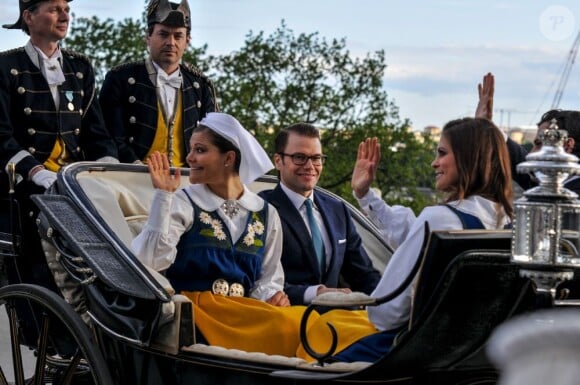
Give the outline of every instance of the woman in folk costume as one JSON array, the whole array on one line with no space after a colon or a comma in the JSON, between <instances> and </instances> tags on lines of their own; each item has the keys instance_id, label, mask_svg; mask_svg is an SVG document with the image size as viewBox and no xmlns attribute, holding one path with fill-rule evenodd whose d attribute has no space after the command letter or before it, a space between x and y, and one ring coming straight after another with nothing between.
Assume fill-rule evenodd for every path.
<instances>
[{"instance_id":1,"label":"woman in folk costume","mask_svg":"<svg viewBox=\"0 0 580 385\"><path fill-rule=\"evenodd\" d=\"M142 262L158 271L163 271L177 291L193 300L196 328L209 344L249 351L294 356L299 342L299 324L304 307L291 307L287 295L283 292L284 274L280 261L282 245L282 227L277 211L245 186L274 167L268 156L252 135L232 116L222 113L208 113L195 130L190 140L191 150L186 158L190 167L189 186L179 189L180 181L179 168L172 176L166 154L152 153L148 165L152 182L156 190L148 220L143 230L133 241L132 247Z\"/></svg>"}]
</instances>

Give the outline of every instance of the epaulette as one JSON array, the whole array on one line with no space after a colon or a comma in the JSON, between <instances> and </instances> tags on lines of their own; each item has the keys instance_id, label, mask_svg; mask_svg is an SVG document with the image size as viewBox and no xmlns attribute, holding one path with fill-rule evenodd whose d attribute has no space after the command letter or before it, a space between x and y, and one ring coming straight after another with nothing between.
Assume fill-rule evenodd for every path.
<instances>
[{"instance_id":1,"label":"epaulette","mask_svg":"<svg viewBox=\"0 0 580 385\"><path fill-rule=\"evenodd\" d=\"M87 56L76 51L74 51L66 49L61 49L61 51L63 55L71 58L79 59L86 62L90 64L91 63L91 59Z\"/></svg>"},{"instance_id":2,"label":"epaulette","mask_svg":"<svg viewBox=\"0 0 580 385\"><path fill-rule=\"evenodd\" d=\"M20 53L25 51L24 48L25 47L17 47L19 48L15 48L8 50L0 52L0 56L6 56L11 55L15 53Z\"/></svg>"},{"instance_id":3,"label":"epaulette","mask_svg":"<svg viewBox=\"0 0 580 385\"><path fill-rule=\"evenodd\" d=\"M115 66L111 68L111 71L119 71L127 68L136 66L140 66L144 65L144 60L140 60L136 61L133 61L120 64Z\"/></svg>"},{"instance_id":4,"label":"epaulette","mask_svg":"<svg viewBox=\"0 0 580 385\"><path fill-rule=\"evenodd\" d=\"M200 70L196 67L189 63L185 62L181 64L182 69L193 74L193 75L198 77L205 81L209 87L213 96L216 111L220 111L217 99L217 93L214 85L212 81Z\"/></svg>"},{"instance_id":5,"label":"epaulette","mask_svg":"<svg viewBox=\"0 0 580 385\"><path fill-rule=\"evenodd\" d=\"M192 74L203 79L204 80L209 82L210 80L209 79L203 72L193 65L189 63L185 62L184 62L182 63L181 64L183 69Z\"/></svg>"}]
</instances>

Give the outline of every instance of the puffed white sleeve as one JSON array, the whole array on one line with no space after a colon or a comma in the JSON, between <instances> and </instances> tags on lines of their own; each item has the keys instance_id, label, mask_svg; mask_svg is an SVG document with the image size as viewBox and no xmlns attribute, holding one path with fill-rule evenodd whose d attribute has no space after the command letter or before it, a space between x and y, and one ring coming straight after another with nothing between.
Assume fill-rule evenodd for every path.
<instances>
[{"instance_id":1,"label":"puffed white sleeve","mask_svg":"<svg viewBox=\"0 0 580 385\"><path fill-rule=\"evenodd\" d=\"M399 247L403 241L407 238L409 231L416 220L416 216L410 208L397 205L393 206L389 206L373 189L369 189L366 195L359 199L353 191L353 194L362 210L377 227L380 231L385 241L395 249Z\"/></svg>"},{"instance_id":2,"label":"puffed white sleeve","mask_svg":"<svg viewBox=\"0 0 580 385\"><path fill-rule=\"evenodd\" d=\"M188 202L184 192L180 190L174 193L156 189L154 195L148 219L141 232L134 239L131 245L135 254L140 261L147 266L157 271L163 271L170 267L174 261L176 256L176 246L182 234L192 227L193 219L193 206Z\"/></svg>"},{"instance_id":3,"label":"puffed white sleeve","mask_svg":"<svg viewBox=\"0 0 580 385\"><path fill-rule=\"evenodd\" d=\"M263 256L261 277L256 282L250 294L250 297L264 301L270 298L277 292L283 290L284 282L284 274L281 262L282 249L283 245L283 237L281 221L277 211L273 206L269 204L268 211L268 221L266 231L265 251Z\"/></svg>"}]
</instances>

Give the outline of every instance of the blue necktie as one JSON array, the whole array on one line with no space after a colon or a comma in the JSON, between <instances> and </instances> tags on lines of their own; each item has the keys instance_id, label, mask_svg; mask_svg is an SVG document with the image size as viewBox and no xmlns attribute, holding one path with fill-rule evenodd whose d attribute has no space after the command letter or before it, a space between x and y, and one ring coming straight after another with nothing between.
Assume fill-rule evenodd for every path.
<instances>
[{"instance_id":1,"label":"blue necktie","mask_svg":"<svg viewBox=\"0 0 580 385\"><path fill-rule=\"evenodd\" d=\"M326 258L324 249L324 245L321 234L320 229L316 221L313 213L312 202L310 199L306 199L304 203L306 207L307 216L311 233L313 244L319 264L322 273L324 273L326 269L325 265L326 263Z\"/></svg>"}]
</instances>

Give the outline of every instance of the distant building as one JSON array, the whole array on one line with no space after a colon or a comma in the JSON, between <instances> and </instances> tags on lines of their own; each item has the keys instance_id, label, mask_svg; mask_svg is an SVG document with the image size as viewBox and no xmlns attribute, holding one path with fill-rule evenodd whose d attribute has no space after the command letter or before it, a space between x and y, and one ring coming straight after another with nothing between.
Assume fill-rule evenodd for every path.
<instances>
[{"instance_id":1,"label":"distant building","mask_svg":"<svg viewBox=\"0 0 580 385\"><path fill-rule=\"evenodd\" d=\"M522 126L510 128L508 131L508 136L517 143L520 144L532 143L536 135L537 130L537 126L533 125L528 126Z\"/></svg>"},{"instance_id":2,"label":"distant building","mask_svg":"<svg viewBox=\"0 0 580 385\"><path fill-rule=\"evenodd\" d=\"M415 136L416 140L422 143L424 139L424 135L425 135L429 136L436 144L439 140L441 135L441 128L437 126L433 125L429 125L424 128L422 132L420 131L414 131Z\"/></svg>"}]
</instances>

